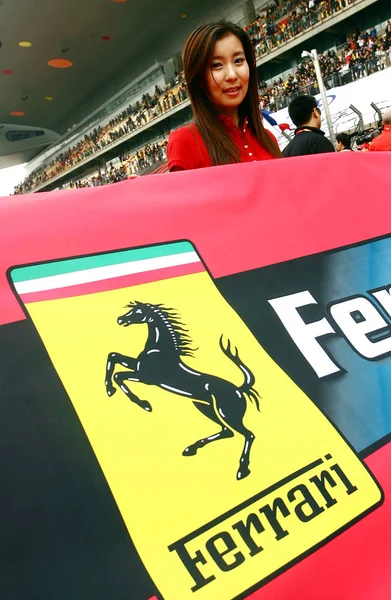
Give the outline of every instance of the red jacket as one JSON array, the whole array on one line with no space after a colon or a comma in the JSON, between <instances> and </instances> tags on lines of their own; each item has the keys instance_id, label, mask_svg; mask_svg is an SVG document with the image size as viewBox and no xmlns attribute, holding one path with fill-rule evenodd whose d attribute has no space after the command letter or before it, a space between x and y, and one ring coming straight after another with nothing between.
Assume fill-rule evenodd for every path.
<instances>
[{"instance_id":1,"label":"red jacket","mask_svg":"<svg viewBox=\"0 0 391 600\"><path fill-rule=\"evenodd\" d=\"M369 147L369 151L391 151L391 125L385 125L383 131L379 136L374 139Z\"/></svg>"}]
</instances>

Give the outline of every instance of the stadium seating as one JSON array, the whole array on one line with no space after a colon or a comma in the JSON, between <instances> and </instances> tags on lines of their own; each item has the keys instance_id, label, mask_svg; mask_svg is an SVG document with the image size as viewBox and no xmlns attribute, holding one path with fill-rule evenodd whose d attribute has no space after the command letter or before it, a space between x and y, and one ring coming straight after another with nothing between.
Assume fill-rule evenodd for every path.
<instances>
[{"instance_id":1,"label":"stadium seating","mask_svg":"<svg viewBox=\"0 0 391 600\"><path fill-rule=\"evenodd\" d=\"M189 100L183 73L179 73L163 91L156 87L154 95L145 94L139 102L114 116L106 126L96 128L76 144L55 157L49 164L45 164L27 176L24 182L15 187L15 194L28 193L112 145L120 139L135 132L163 114ZM273 3L247 29L257 54L261 56L286 43L306 29L321 21L325 21L343 9L355 0L309 0L307 4L301 0L293 0L289 2ZM327 88L341 85L391 66L391 21L387 22L386 30L382 35L374 28L352 37L340 52L332 50L320 55L322 72ZM314 68L311 61L303 61L285 80L281 78L269 85L264 80L259 83L260 103L262 108L274 112L286 106L290 99L299 93L318 93ZM144 147L122 161L123 168L97 175L68 185L80 187L110 183L120 180L131 173L142 174L165 159L166 139Z\"/></svg>"}]
</instances>

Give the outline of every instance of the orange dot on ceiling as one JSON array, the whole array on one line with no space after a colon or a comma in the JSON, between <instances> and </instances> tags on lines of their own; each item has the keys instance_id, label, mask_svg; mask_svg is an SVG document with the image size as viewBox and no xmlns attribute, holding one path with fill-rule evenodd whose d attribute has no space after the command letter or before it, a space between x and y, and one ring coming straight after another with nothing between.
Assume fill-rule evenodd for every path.
<instances>
[{"instance_id":1,"label":"orange dot on ceiling","mask_svg":"<svg viewBox=\"0 0 391 600\"><path fill-rule=\"evenodd\" d=\"M65 59L53 59L48 61L48 65L54 68L63 69L71 67L73 63L69 60Z\"/></svg>"},{"instance_id":2,"label":"orange dot on ceiling","mask_svg":"<svg viewBox=\"0 0 391 600\"><path fill-rule=\"evenodd\" d=\"M5 69L1 71L3 72L1 73L8 75L12 74L14 72L11 70Z\"/></svg>"},{"instance_id":3,"label":"orange dot on ceiling","mask_svg":"<svg viewBox=\"0 0 391 600\"><path fill-rule=\"evenodd\" d=\"M111 40L111 36L105 35L100 38L104 41L109 41Z\"/></svg>"},{"instance_id":4,"label":"orange dot on ceiling","mask_svg":"<svg viewBox=\"0 0 391 600\"><path fill-rule=\"evenodd\" d=\"M20 47L27 48L32 46L32 43L28 41L20 41L19 44Z\"/></svg>"},{"instance_id":5,"label":"orange dot on ceiling","mask_svg":"<svg viewBox=\"0 0 391 600\"><path fill-rule=\"evenodd\" d=\"M22 111L11 111L9 114L13 116L23 116L26 114Z\"/></svg>"},{"instance_id":6,"label":"orange dot on ceiling","mask_svg":"<svg viewBox=\"0 0 391 600\"><path fill-rule=\"evenodd\" d=\"M111 2L118 3L124 3L128 1L126 0L111 0Z\"/></svg>"},{"instance_id":7,"label":"orange dot on ceiling","mask_svg":"<svg viewBox=\"0 0 391 600\"><path fill-rule=\"evenodd\" d=\"M45 96L44 99L48 101L52 101L53 99L53 97L47 96Z\"/></svg>"}]
</instances>

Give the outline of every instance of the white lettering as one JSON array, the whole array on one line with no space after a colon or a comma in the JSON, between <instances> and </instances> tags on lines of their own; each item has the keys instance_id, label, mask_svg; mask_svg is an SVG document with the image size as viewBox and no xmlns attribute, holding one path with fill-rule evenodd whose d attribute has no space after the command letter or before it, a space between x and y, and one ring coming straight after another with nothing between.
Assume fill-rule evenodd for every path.
<instances>
[{"instance_id":1,"label":"white lettering","mask_svg":"<svg viewBox=\"0 0 391 600\"><path fill-rule=\"evenodd\" d=\"M371 341L369 334L374 334L380 330L388 327L388 324L370 300L364 297L358 297L335 304L330 307L330 313L333 318L344 334L359 354L368 359L373 359L387 353L391 352L391 335L385 338L377 341ZM357 315L357 319L354 318L354 312Z\"/></svg>"},{"instance_id":2,"label":"white lettering","mask_svg":"<svg viewBox=\"0 0 391 600\"><path fill-rule=\"evenodd\" d=\"M372 292L372 294L388 314L390 317L391 315L391 300L390 289L388 290L384 289L374 292Z\"/></svg>"},{"instance_id":3,"label":"white lettering","mask_svg":"<svg viewBox=\"0 0 391 600\"><path fill-rule=\"evenodd\" d=\"M317 303L311 293L307 290L301 292L286 296L269 300L269 302L278 315L287 331L306 359L320 378L339 372L340 368L333 361L318 342L317 338L330 334L336 334L330 323L324 318L314 322L306 324L298 313L297 308Z\"/></svg>"}]
</instances>

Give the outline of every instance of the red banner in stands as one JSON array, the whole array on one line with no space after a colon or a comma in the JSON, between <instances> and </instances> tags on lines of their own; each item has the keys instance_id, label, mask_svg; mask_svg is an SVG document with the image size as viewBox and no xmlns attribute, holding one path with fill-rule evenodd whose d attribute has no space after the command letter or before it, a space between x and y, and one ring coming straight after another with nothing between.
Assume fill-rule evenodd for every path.
<instances>
[{"instance_id":1,"label":"red banner in stands","mask_svg":"<svg viewBox=\"0 0 391 600\"><path fill-rule=\"evenodd\" d=\"M106 597L169 600L255 598L384 598L389 587L387 539L383 534L391 521L389 462L391 458L390 362L391 350L391 215L389 207L388 155L343 154L238 165L142 178L106 187L1 199L0 335L2 396L1 443L4 523L1 546L6 596L51 598Z\"/></svg>"}]
</instances>

